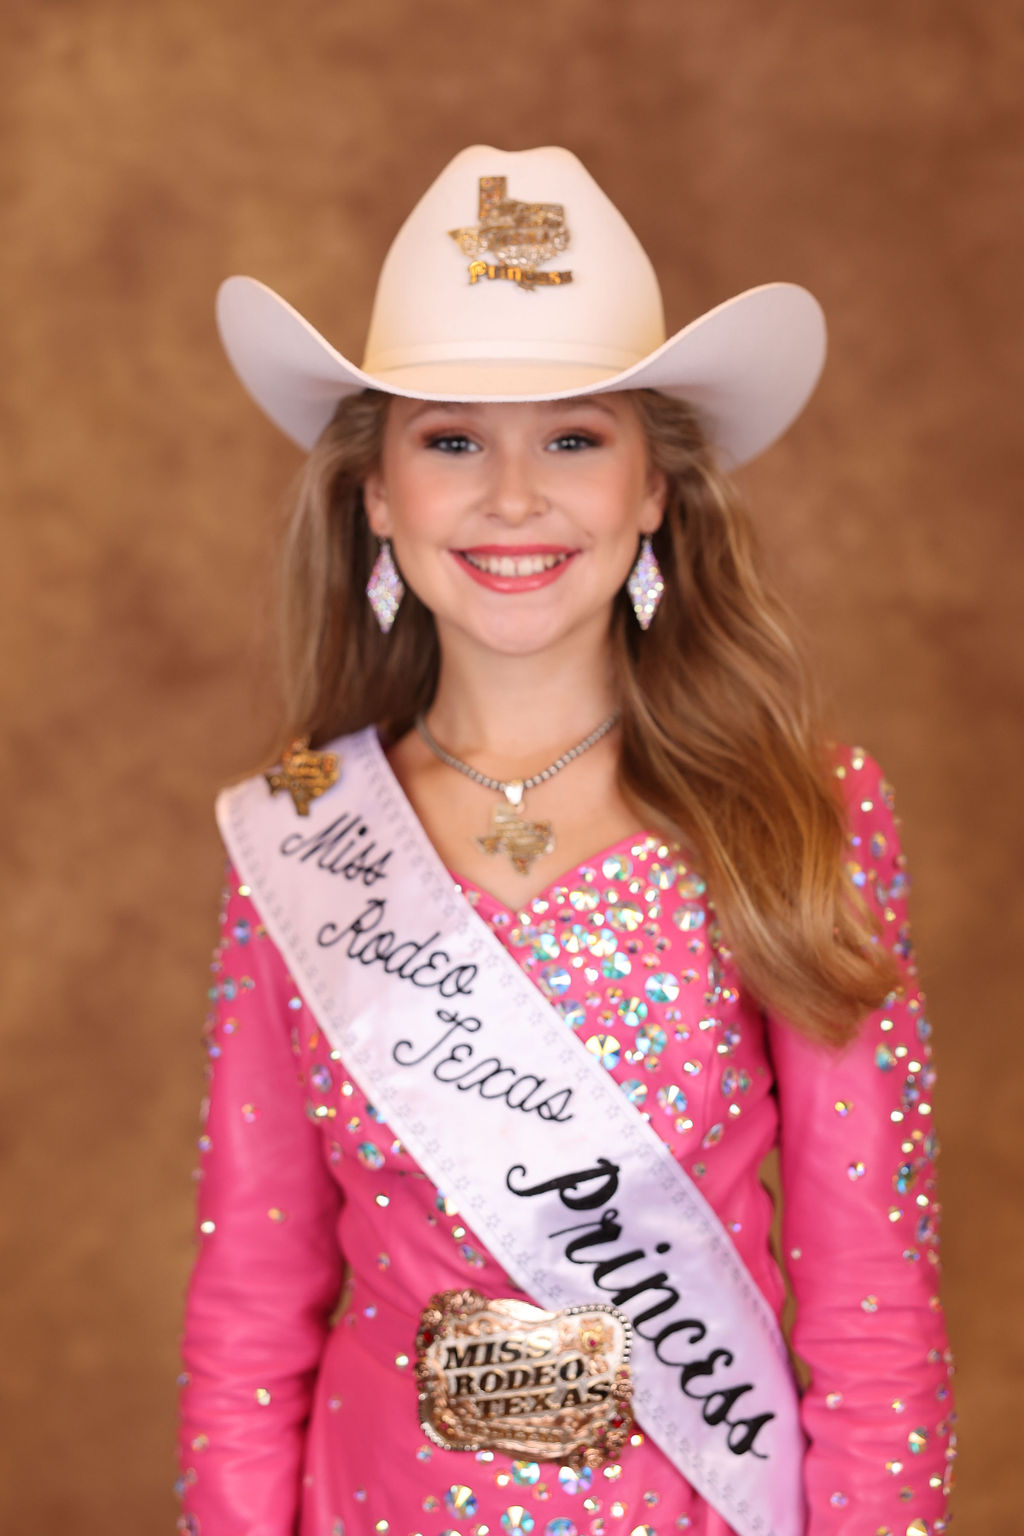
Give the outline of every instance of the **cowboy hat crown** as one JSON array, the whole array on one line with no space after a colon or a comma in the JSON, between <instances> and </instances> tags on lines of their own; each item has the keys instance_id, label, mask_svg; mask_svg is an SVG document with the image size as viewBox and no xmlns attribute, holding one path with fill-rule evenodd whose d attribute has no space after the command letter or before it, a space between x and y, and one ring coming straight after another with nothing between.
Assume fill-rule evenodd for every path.
<instances>
[{"instance_id":1,"label":"cowboy hat crown","mask_svg":"<svg viewBox=\"0 0 1024 1536\"><path fill-rule=\"evenodd\" d=\"M228 277L219 290L216 315L226 352L246 388L276 424L305 449L313 445L344 395L367 388L415 398L466 402L548 400L614 390L650 388L687 398L697 411L712 442L733 466L752 458L779 436L801 411L819 377L825 352L825 320L814 296L795 284L776 282L753 288L709 311L666 340L660 290L652 265L629 225L573 153L553 146L514 153L476 145L457 154L426 191L396 235L382 266L361 368L351 363L280 296L252 277Z\"/></svg>"}]
</instances>

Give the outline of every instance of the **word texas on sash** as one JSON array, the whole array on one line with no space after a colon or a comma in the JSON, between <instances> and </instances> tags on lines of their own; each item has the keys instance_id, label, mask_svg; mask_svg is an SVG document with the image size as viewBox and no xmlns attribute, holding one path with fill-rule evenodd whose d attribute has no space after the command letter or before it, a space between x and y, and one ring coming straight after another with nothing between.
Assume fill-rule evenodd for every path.
<instances>
[{"instance_id":1,"label":"word texas on sash","mask_svg":"<svg viewBox=\"0 0 1024 1536\"><path fill-rule=\"evenodd\" d=\"M804 1444L786 1349L774 1316L713 1210L656 1135L455 888L389 768L373 729L331 744L341 757L340 775L300 822L286 796L273 797L261 776L222 793L217 814L227 848L314 1014L349 1071L429 1177L451 1197L495 1258L546 1315L601 1306L624 1318L628 1327L633 1414L676 1466L740 1536L798 1536L804 1528L801 1473ZM510 1336L475 1363L482 1381L498 1393L500 1372L485 1370L505 1360L507 1381L526 1377L516 1350L547 1363L553 1334ZM568 1395L574 1370L551 1357L548 1399L555 1406ZM451 1385L455 1408L480 1384L468 1367ZM515 1417L517 1403L505 1388L497 1414ZM607 1383L625 1375L601 1354ZM471 1359L457 1342L447 1346L451 1362Z\"/></svg>"}]
</instances>

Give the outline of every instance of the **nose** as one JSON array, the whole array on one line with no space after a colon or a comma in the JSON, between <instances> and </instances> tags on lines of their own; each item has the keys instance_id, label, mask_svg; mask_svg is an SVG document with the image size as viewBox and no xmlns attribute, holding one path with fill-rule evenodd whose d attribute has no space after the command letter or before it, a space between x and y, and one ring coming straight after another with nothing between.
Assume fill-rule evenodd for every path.
<instances>
[{"instance_id":1,"label":"nose","mask_svg":"<svg viewBox=\"0 0 1024 1536\"><path fill-rule=\"evenodd\" d=\"M511 526L519 526L550 508L542 487L538 468L527 451L515 445L506 445L492 455L490 480L487 490L487 513Z\"/></svg>"}]
</instances>

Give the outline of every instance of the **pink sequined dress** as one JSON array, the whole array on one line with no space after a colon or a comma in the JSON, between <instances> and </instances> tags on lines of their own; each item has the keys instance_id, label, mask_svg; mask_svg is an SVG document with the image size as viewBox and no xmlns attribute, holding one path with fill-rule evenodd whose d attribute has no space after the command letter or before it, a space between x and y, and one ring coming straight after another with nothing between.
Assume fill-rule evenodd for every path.
<instances>
[{"instance_id":1,"label":"pink sequined dress","mask_svg":"<svg viewBox=\"0 0 1024 1536\"><path fill-rule=\"evenodd\" d=\"M418 1313L434 1291L470 1285L491 1296L522 1295L357 1090L305 1005L244 886L231 874L216 960L208 1043L212 1066L208 1114L200 1142L199 1251L186 1308L179 1530L201 1536L492 1536L519 1531L541 1536L725 1536L730 1529L638 1427L618 1461L592 1473L431 1446L418 1424L412 1362ZM836 764L850 800L850 874L881 915L885 938L906 968L906 993L868 1017L855 1043L837 1057L760 1011L740 989L730 957L716 940L701 881L653 836L632 836L564 875L518 914L465 883L464 895L666 1142L720 1216L756 1283L779 1313L785 1287L769 1246L771 1202L757 1175L764 1155L778 1142L785 1199L784 1248L798 1307L793 1342L812 1378L801 1400L809 1536L938 1536L948 1527L947 1492L954 1440L948 1352L939 1297L929 1030L914 972L905 914L906 879L887 788L871 760L853 750Z\"/></svg>"}]
</instances>

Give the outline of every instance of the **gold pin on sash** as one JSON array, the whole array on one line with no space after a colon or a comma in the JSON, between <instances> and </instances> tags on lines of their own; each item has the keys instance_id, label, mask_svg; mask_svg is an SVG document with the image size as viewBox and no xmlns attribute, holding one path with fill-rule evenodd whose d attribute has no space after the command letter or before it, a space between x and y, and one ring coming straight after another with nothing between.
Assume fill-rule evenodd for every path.
<instances>
[{"instance_id":1,"label":"gold pin on sash","mask_svg":"<svg viewBox=\"0 0 1024 1536\"><path fill-rule=\"evenodd\" d=\"M322 794L337 781L340 761L337 754L310 749L308 736L293 740L283 754L280 768L266 772L265 777L273 795L284 789L290 794L298 815L308 816L310 802Z\"/></svg>"},{"instance_id":2,"label":"gold pin on sash","mask_svg":"<svg viewBox=\"0 0 1024 1536\"><path fill-rule=\"evenodd\" d=\"M627 1317L608 1304L583 1305L552 1313L516 1299L493 1299L469 1289L446 1291L433 1296L422 1313L416 1340L420 1422L427 1437L442 1448L456 1450L494 1449L517 1459L553 1461L579 1469L615 1458L632 1429L630 1355L632 1329Z\"/></svg>"}]
</instances>

